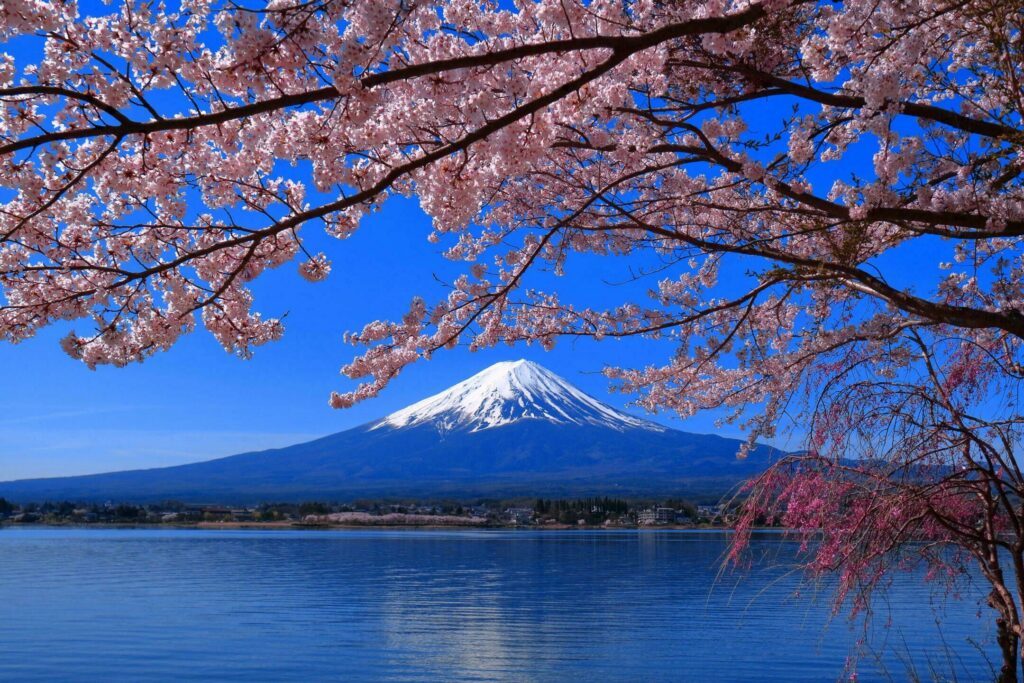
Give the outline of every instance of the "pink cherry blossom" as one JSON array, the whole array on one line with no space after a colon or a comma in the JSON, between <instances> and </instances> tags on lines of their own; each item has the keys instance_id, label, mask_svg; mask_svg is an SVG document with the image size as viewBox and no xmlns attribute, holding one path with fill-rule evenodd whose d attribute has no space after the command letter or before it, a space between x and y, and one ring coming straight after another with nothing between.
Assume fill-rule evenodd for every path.
<instances>
[{"instance_id":1,"label":"pink cherry blossom","mask_svg":"<svg viewBox=\"0 0 1024 683\"><path fill-rule=\"evenodd\" d=\"M841 594L858 607L888 572L924 562L945 579L971 558L991 581L1006 680L1016 677L1021 637L1024 480L1016 468L1024 329L1023 46L1018 3L983 0L681 0L542 0L514 3L274 0L259 12L216 0L187 0L170 8L131 0L83 16L74 1L10 0L0 5L0 37L37 41L40 60L0 59L0 338L16 343L57 322L75 323L62 348L89 366L141 361L202 326L229 351L244 357L285 333L282 321L257 313L249 285L264 272L291 263L311 282L330 278L329 258L308 252L303 237L318 228L343 241L394 194L415 198L433 223L430 238L466 267L441 301L414 299L401 321L374 320L346 338L362 350L342 371L362 384L329 400L338 408L375 396L408 365L452 347L531 343L550 348L566 337L650 339L651 356L606 375L647 409L685 416L715 408L757 440L806 434L806 456L774 467L746 491L741 531L770 518L808 539L807 569L840 573ZM579 299L536 287L537 270L572 278L577 254L599 256L651 278L649 298Z\"/></svg>"}]
</instances>

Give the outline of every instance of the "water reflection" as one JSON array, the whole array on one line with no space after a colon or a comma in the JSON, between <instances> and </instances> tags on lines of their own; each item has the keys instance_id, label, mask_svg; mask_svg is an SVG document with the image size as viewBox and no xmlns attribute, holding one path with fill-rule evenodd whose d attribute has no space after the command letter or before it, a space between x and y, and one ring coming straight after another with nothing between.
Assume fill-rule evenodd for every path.
<instances>
[{"instance_id":1,"label":"water reflection","mask_svg":"<svg viewBox=\"0 0 1024 683\"><path fill-rule=\"evenodd\" d=\"M72 676L77 680L244 680L484 680L727 681L743 679L814 681L839 678L855 640L863 634L842 619L830 624L830 603L790 571L795 546L773 533L756 539L757 561L743 574L720 570L727 539L720 533L624 532L221 532L41 529L7 529L0 532L0 678L47 680ZM894 584L872 631L873 653L861 666L861 680L955 675L968 681L990 676L983 652L992 652L987 613L979 620L976 593L949 607L940 632L930 602L933 588L911 575Z\"/></svg>"}]
</instances>

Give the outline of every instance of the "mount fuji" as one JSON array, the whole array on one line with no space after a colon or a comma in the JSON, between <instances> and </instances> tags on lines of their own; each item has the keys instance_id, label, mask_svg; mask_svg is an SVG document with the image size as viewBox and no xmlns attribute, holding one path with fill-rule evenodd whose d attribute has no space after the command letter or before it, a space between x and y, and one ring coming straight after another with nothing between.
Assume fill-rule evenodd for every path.
<instances>
[{"instance_id":1,"label":"mount fuji","mask_svg":"<svg viewBox=\"0 0 1024 683\"><path fill-rule=\"evenodd\" d=\"M500 362L443 392L413 404L386 417L371 426L373 430L385 428L400 429L430 424L441 433L463 431L475 432L511 424L523 420L541 420L556 424L603 427L619 431L634 429L665 431L664 427L618 411L582 392L560 377L532 361L521 360L510 362Z\"/></svg>"},{"instance_id":2,"label":"mount fuji","mask_svg":"<svg viewBox=\"0 0 1024 683\"><path fill-rule=\"evenodd\" d=\"M0 496L21 501L106 499L141 502L169 499L233 502L370 497L570 496L585 495L717 497L743 479L763 470L781 451L760 445L744 460L737 459L739 440L677 431L618 410L590 396L536 363L521 360L496 364L446 390L368 424L297 445L179 466L70 477L0 482Z\"/></svg>"}]
</instances>

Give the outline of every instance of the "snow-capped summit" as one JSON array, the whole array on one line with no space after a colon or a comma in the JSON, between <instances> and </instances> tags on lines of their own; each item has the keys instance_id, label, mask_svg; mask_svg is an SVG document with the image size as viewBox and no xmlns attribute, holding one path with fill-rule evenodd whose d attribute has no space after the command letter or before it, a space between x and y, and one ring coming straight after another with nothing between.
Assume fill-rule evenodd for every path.
<instances>
[{"instance_id":1,"label":"snow-capped summit","mask_svg":"<svg viewBox=\"0 0 1024 683\"><path fill-rule=\"evenodd\" d=\"M593 425L607 427L617 430L638 429L665 431L664 427L649 421L623 413L591 397L540 365L525 359L497 363L445 391L420 401L387 416L374 425L373 430L386 427L399 428L428 424L435 426L440 432L463 431L474 432L531 419L560 424Z\"/></svg>"}]
</instances>

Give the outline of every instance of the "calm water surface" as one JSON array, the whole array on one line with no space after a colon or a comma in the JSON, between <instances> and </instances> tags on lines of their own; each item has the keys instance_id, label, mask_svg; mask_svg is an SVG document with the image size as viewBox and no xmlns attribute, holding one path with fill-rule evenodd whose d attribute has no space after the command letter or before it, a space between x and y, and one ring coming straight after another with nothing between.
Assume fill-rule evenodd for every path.
<instances>
[{"instance_id":1,"label":"calm water surface","mask_svg":"<svg viewBox=\"0 0 1024 683\"><path fill-rule=\"evenodd\" d=\"M0 679L21 681L286 680L736 681L741 680L826 681L842 677L845 661L864 632L842 617L831 619L827 594L818 595L789 570L796 547L775 534L766 534L756 541L757 560L749 572L719 574L727 538L721 533L680 532L378 531L227 531L0 528ZM992 678L987 658L994 658L988 607L979 606L980 584L949 604L918 576L906 576L889 591L873 621L869 647L859 661L860 680L983 680Z\"/></svg>"}]
</instances>

